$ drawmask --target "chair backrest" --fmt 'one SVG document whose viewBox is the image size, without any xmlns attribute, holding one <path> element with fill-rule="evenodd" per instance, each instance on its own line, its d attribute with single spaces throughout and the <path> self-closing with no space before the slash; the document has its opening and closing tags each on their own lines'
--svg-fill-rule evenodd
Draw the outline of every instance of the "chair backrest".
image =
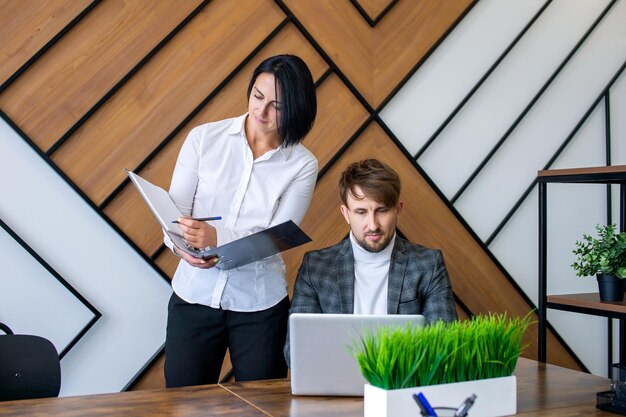
<svg viewBox="0 0 626 417">
<path fill-rule="evenodd" d="M 5 325 L 0 322 L 0 330 L 4 331 L 6 335 L 0 335 L 0 401 L 49 397 L 55 397 L 59 395 L 61 380 L 60 359 L 57 351 L 53 344 L 47 339 L 32 335 L 16 335 Z"/>
</svg>

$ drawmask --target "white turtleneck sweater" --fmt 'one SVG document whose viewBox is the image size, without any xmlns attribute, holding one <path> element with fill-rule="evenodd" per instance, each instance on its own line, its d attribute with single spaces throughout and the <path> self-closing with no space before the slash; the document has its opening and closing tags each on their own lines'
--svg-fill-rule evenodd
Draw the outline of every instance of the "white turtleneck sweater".
<svg viewBox="0 0 626 417">
<path fill-rule="evenodd" d="M 395 234 L 385 249 L 377 253 L 371 253 L 361 247 L 350 231 L 350 238 L 355 261 L 354 270 L 355 274 L 354 293 L 354 314 L 378 314 L 382 315 L 387 314 L 388 277 L 389 273 L 391 255 L 393 250 L 396 236 Z"/>
</svg>

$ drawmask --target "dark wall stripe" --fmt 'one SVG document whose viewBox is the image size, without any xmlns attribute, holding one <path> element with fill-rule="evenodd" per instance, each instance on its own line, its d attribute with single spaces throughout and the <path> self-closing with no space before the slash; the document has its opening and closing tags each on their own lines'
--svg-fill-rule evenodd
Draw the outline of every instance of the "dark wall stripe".
<svg viewBox="0 0 626 417">
<path fill-rule="evenodd" d="M 373 19 L 369 15 L 362 7 L 358 1 L 359 0 L 350 0 L 350 2 L 369 25 L 372 28 L 376 26 L 393 7 L 397 4 L 399 0 L 392 0 L 380 13 L 380 14 Z"/>
<path fill-rule="evenodd" d="M 603 96 L 604 98 L 604 114 L 605 116 L 604 120 L 605 130 L 605 164 L 610 167 L 611 163 L 611 128 L 610 105 L 610 88 L 607 87 L 605 92 Z M 607 224 L 613 223 L 612 216 L 612 198 L 611 185 L 607 183 L 606 187 L 607 193 L 606 192 L 607 204 Z M 608 375 L 612 374 L 609 371 Z"/>
</svg>

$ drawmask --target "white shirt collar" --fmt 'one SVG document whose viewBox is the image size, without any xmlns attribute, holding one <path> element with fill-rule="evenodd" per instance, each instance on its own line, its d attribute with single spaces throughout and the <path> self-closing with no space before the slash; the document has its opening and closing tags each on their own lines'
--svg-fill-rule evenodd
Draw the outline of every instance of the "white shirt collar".
<svg viewBox="0 0 626 417">
<path fill-rule="evenodd" d="M 233 117 L 231 125 L 226 129 L 227 134 L 236 135 L 240 135 L 244 138 L 246 138 L 245 131 L 245 122 L 248 112 L 238 117 L 234 118 Z M 289 146 L 285 146 L 282 144 L 276 149 L 282 154 L 285 161 L 289 160 L 295 146 L 298 145 Z"/>
</svg>

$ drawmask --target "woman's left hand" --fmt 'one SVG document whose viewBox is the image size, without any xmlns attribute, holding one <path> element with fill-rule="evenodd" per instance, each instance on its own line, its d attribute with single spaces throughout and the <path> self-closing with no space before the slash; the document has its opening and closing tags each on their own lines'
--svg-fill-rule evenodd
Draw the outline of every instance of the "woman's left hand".
<svg viewBox="0 0 626 417">
<path fill-rule="evenodd" d="M 174 253 L 178 256 L 187 262 L 190 266 L 203 269 L 207 269 L 211 268 L 215 266 L 219 263 L 219 257 L 213 256 L 206 258 L 197 258 L 190 255 L 185 252 L 179 248 L 178 249 L 174 249 Z"/>
<path fill-rule="evenodd" d="M 217 238 L 216 229 L 208 223 L 194 220 L 188 217 L 182 217 L 178 219 L 178 224 L 183 233 L 183 237 L 189 246 L 196 248 L 204 248 L 217 246 Z"/>
</svg>

